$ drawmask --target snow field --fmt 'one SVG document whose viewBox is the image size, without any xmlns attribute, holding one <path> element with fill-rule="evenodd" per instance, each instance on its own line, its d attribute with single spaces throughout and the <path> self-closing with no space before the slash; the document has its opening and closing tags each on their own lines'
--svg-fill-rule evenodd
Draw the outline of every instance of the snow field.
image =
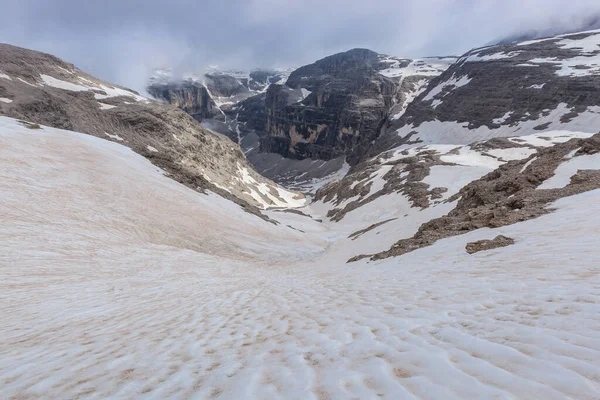
<svg viewBox="0 0 600 400">
<path fill-rule="evenodd" d="M 200 195 L 167 178 L 144 158 L 116 143 L 76 133 L 51 129 L 30 130 L 7 118 L 0 118 L 0 213 L 4 222 L 0 226 L 0 302 L 5 306 L 0 333 L 0 387 L 4 397 L 57 398 L 138 398 L 389 399 L 598 399 L 600 391 L 600 254 L 597 250 L 600 189 L 554 203 L 555 212 L 531 221 L 493 230 L 485 229 L 440 241 L 433 246 L 387 260 L 346 264 L 347 257 L 369 249 L 377 237 L 390 241 L 399 237 L 374 236 L 368 241 L 347 239 L 335 228 L 301 215 L 269 211 L 281 224 L 274 225 L 242 211 L 238 206 L 215 195 Z M 371 223 L 391 212 L 409 214 L 403 222 L 430 210 L 416 211 L 395 195 L 380 198 L 349 217 Z M 467 256 L 466 243 L 500 234 L 515 238 L 516 245 Z"/>
</svg>

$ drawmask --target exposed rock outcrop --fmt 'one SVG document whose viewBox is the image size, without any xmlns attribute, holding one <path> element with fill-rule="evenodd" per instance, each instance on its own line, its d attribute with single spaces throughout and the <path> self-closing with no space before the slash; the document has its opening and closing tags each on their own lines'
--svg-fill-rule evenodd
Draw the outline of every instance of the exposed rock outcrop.
<svg viewBox="0 0 600 400">
<path fill-rule="evenodd" d="M 482 240 L 474 242 L 469 243 L 466 245 L 466 249 L 467 253 L 472 254 L 482 251 L 486 251 L 492 249 L 504 247 L 512 245 L 515 243 L 514 239 L 501 235 L 497 235 L 494 239 L 488 240 Z"/>
</svg>

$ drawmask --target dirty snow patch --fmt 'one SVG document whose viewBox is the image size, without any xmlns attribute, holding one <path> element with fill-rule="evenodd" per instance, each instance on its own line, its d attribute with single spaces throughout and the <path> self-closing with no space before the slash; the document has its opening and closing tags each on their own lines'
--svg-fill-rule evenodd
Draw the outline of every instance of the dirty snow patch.
<svg viewBox="0 0 600 400">
<path fill-rule="evenodd" d="M 40 76 L 44 84 L 44 85 L 65 90 L 73 91 L 77 92 L 82 91 L 87 91 L 91 89 L 89 87 L 76 84 L 58 79 L 48 75 L 42 74 Z"/>
</svg>

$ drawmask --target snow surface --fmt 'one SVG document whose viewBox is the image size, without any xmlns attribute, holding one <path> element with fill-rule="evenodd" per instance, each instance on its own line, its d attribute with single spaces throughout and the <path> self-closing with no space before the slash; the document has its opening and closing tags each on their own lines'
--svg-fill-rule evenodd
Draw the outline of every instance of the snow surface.
<svg viewBox="0 0 600 400">
<path fill-rule="evenodd" d="M 494 119 L 493 118 L 493 123 L 497 124 L 501 124 L 505 122 L 513 113 L 514 112 L 510 111 L 506 113 L 501 117 Z"/>
<path fill-rule="evenodd" d="M 561 117 L 572 110 L 564 103 L 559 105 L 553 110 L 548 110 L 546 114 L 535 120 L 528 120 L 501 126 L 493 129 L 486 126 L 481 126 L 475 129 L 469 129 L 468 123 L 461 123 L 453 121 L 441 121 L 437 120 L 424 122 L 416 127 L 412 124 L 405 125 L 396 131 L 400 137 L 406 137 L 410 135 L 410 142 L 419 140 L 426 144 L 467 144 L 496 137 L 506 137 L 531 135 L 535 133 L 534 137 L 540 138 L 556 134 L 560 136 L 562 131 L 565 138 L 580 137 L 588 137 L 597 132 L 600 125 L 600 107 L 594 105 L 567 122 L 561 122 Z M 549 123 L 545 132 L 537 134 L 534 128 Z M 536 142 L 544 142 L 542 138 Z M 414 147 L 410 144 L 405 147 Z M 548 146 L 553 143 L 546 142 Z M 411 135 L 416 130 L 417 134 Z"/>
<path fill-rule="evenodd" d="M 120 144 L 77 133 L 48 128 L 30 130 L 11 119 L 0 117 L 0 247 L 0 303 L 4 305 L 0 334 L 0 386 L 4 397 L 55 398 L 148 398 L 301 399 L 350 398 L 373 399 L 597 399 L 600 392 L 600 253 L 597 249 L 600 190 L 562 199 L 551 206 L 558 210 L 537 219 L 502 228 L 477 230 L 399 257 L 375 262 L 344 263 L 348 257 L 369 249 L 378 239 L 394 240 L 373 229 L 352 242 L 345 233 L 303 215 L 269 211 L 281 224 L 270 224 L 217 195 L 201 195 L 163 176 L 150 162 Z M 397 233 L 409 234 L 432 210 L 415 210 L 398 195 L 383 196 L 351 217 L 369 224 L 387 219 L 391 204 L 407 212 L 394 226 Z M 467 242 L 493 238 L 499 233 L 516 239 L 513 246 L 470 255 L 464 249 Z M 452 204 L 438 205 L 448 211 Z"/>
<path fill-rule="evenodd" d="M 525 171 L 537 158 L 538 157 L 533 157 L 528 161 L 524 165 L 519 172 L 521 173 L 525 172 Z"/>
<path fill-rule="evenodd" d="M 554 189 L 563 188 L 570 183 L 570 178 L 580 170 L 596 170 L 600 169 L 600 153 L 597 154 L 566 157 L 568 160 L 560 164 L 552 177 L 546 180 L 540 185 L 539 184 L 538 189 Z"/>
<path fill-rule="evenodd" d="M 555 43 L 564 49 L 576 49 L 581 51 L 581 53 L 595 53 L 600 51 L 600 34 L 595 35 L 590 35 L 585 37 L 581 39 L 575 39 L 567 38 Z"/>
<path fill-rule="evenodd" d="M 42 81 L 45 85 L 65 90 L 74 91 L 86 91 L 90 90 L 90 87 L 76 84 L 58 79 L 48 75 L 42 74 L 41 73 L 40 77 Z"/>
<path fill-rule="evenodd" d="M 114 105 L 111 105 L 99 102 L 100 108 L 102 110 L 106 110 L 118 107 Z"/>
<path fill-rule="evenodd" d="M 421 79 L 415 83 L 415 87 L 413 91 L 405 92 L 405 96 L 404 101 L 401 105 L 400 111 L 394 114 L 391 118 L 393 120 L 399 119 L 406 111 L 408 105 L 412 103 L 416 97 L 417 97 L 426 90 L 429 82 L 427 79 Z"/>
<path fill-rule="evenodd" d="M 124 139 L 118 135 L 114 134 L 116 135 L 110 134 L 105 132 L 105 135 L 110 138 L 118 141 L 124 141 Z"/>
<path fill-rule="evenodd" d="M 288 207 L 295 208 L 304 206 L 307 200 L 296 193 L 284 189 L 280 187 L 270 186 L 265 183 L 259 182 L 252 177 L 247 168 L 238 164 L 238 170 L 240 173 L 241 178 L 234 178 L 246 184 L 250 195 L 263 208 L 278 207 Z M 277 194 L 273 193 L 274 190 Z"/>
<path fill-rule="evenodd" d="M 113 97 L 123 96 L 135 98 L 134 99 L 139 102 L 149 102 L 149 99 L 139 95 L 127 90 L 115 87 L 111 87 L 101 84 L 100 83 L 99 89 L 103 90 L 106 94 L 106 95 L 95 93 L 94 98 L 99 100 L 108 98 Z"/>
<path fill-rule="evenodd" d="M 12 78 L 8 75 L 4 73 L 1 70 L 0 73 L 0 78 L 6 79 L 8 80 L 12 80 Z"/>
<path fill-rule="evenodd" d="M 480 55 L 479 52 L 471 54 L 464 59 L 458 62 L 476 62 L 493 61 L 512 58 L 522 53 L 519 51 L 514 51 L 507 53 L 502 52 L 485 55 Z"/>
<path fill-rule="evenodd" d="M 13 102 L 13 100 L 11 99 L 0 97 L 0 102 L 6 103 L 9 104 Z"/>
<path fill-rule="evenodd" d="M 110 87 L 103 84 L 97 84 L 83 77 L 76 77 L 87 85 L 81 85 L 66 81 L 61 80 L 45 74 L 41 74 L 40 77 L 44 85 L 71 91 L 80 91 L 101 90 L 105 92 L 105 95 L 97 93 L 94 94 L 95 99 L 99 100 L 112 97 L 125 96 L 134 98 L 137 101 L 148 102 L 149 100 L 128 90 L 115 87 Z"/>
<path fill-rule="evenodd" d="M 30 86 L 35 87 L 36 87 L 36 85 L 26 81 L 26 80 L 23 79 L 19 77 L 18 76 L 17 80 Z"/>
<path fill-rule="evenodd" d="M 454 74 L 451 78 L 446 81 L 442 82 L 435 87 L 431 89 L 428 93 L 423 99 L 423 101 L 429 101 L 434 100 L 434 98 L 444 91 L 444 89 L 448 88 L 455 89 L 467 85 L 472 79 L 466 75 L 461 77 L 456 77 Z M 442 102 L 440 101 L 432 106 L 435 108 Z"/>
<path fill-rule="evenodd" d="M 303 100 L 311 94 L 312 92 L 304 88 L 300 88 L 302 96 L 302 100 Z"/>
</svg>

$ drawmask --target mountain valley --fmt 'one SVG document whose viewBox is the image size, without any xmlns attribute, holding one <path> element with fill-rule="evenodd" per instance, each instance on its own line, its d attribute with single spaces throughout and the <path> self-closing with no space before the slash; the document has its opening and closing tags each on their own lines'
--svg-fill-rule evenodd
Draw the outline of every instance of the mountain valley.
<svg viewBox="0 0 600 400">
<path fill-rule="evenodd" d="M 598 250 L 600 203 L 600 31 L 593 30 L 473 49 L 461 56 L 407 59 L 358 48 L 339 53 L 293 70 L 257 69 L 249 72 L 209 70 L 195 76 L 177 77 L 167 70 L 156 71 L 148 84 L 149 97 L 96 78 L 52 55 L 0 43 L 0 217 L 0 302 L 5 305 L 4 325 L 0 328 L 0 393 L 6 398 L 27 398 L 488 399 L 600 399 L 600 254 Z"/>
</svg>

